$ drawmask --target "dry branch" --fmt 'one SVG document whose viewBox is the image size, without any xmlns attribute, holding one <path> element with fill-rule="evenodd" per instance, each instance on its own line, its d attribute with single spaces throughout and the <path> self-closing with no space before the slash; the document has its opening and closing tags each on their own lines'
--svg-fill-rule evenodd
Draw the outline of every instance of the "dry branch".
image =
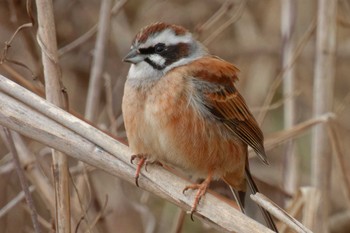
<svg viewBox="0 0 350 233">
<path fill-rule="evenodd" d="M 239 4 L 236 11 L 235 12 L 226 22 L 222 24 L 212 33 L 203 41 L 203 44 L 207 45 L 214 41 L 215 38 L 226 29 L 238 20 L 239 20 L 243 13 L 246 5 L 246 0 L 242 0 Z"/>
<path fill-rule="evenodd" d="M 55 212 L 55 202 L 52 196 L 54 192 L 53 188 L 50 183 L 49 180 L 45 178 L 37 165 L 32 166 L 35 160 L 35 156 L 33 152 L 29 148 L 22 136 L 15 132 L 12 133 L 12 134 L 19 157 L 21 165 L 24 167 L 26 167 L 25 172 L 26 177 L 30 180 L 30 183 L 34 185 L 36 190 L 45 206 L 49 210 L 51 215 L 54 216 Z M 5 135 L 1 134 L 4 141 Z"/>
<path fill-rule="evenodd" d="M 44 71 L 46 99 L 61 108 L 67 108 L 68 103 L 66 101 L 63 91 L 63 86 L 61 82 L 61 73 L 58 61 L 58 56 L 56 36 L 56 29 L 54 19 L 52 0 L 36 0 L 38 19 L 38 25 L 37 40 L 41 48 L 42 56 L 42 62 Z M 55 190 L 56 210 L 56 231 L 59 233 L 70 233 L 71 227 L 70 205 L 68 163 L 67 156 L 60 151 L 52 150 L 53 166 L 52 166 Z"/>
<path fill-rule="evenodd" d="M 98 108 L 100 104 L 101 93 L 103 80 L 102 75 L 104 67 L 106 47 L 108 43 L 110 23 L 111 14 L 112 0 L 103 0 L 101 4 L 100 14 L 99 19 L 97 37 L 95 47 L 90 78 L 87 99 L 86 105 L 85 114 L 86 119 L 92 122 L 96 122 L 98 112 Z"/>
<path fill-rule="evenodd" d="M 333 117 L 334 119 L 334 114 L 330 112 L 331 113 L 326 113 L 320 116 L 308 120 L 298 124 L 293 127 L 293 128 L 273 133 L 267 136 L 264 143 L 264 146 L 267 151 L 272 149 L 281 144 L 284 143 L 289 140 L 294 139 L 301 136 L 313 127 L 318 124 L 324 124 L 329 122 Z M 257 155 L 254 153 L 252 148 L 248 148 L 250 154 L 251 153 L 255 156 Z"/>
<path fill-rule="evenodd" d="M 261 193 L 255 193 L 257 194 L 252 194 L 250 195 L 251 199 L 268 211 L 275 217 L 285 223 L 294 230 L 299 233 L 312 233 L 311 231 L 304 226 L 298 221 L 282 209 Z"/>
<path fill-rule="evenodd" d="M 316 45 L 316 55 L 314 79 L 314 93 L 313 91 L 314 116 L 318 116 L 332 110 L 335 69 L 336 32 L 337 6 L 337 0 L 318 0 L 318 11 Z M 332 159 L 331 152 L 332 152 L 327 133 L 327 129 L 325 125 L 320 125 L 314 128 L 312 139 L 312 143 L 311 178 L 313 186 L 319 190 L 321 194 L 321 197 L 311 229 L 315 232 L 328 232 L 328 217 L 330 210 L 330 183 Z"/>
<path fill-rule="evenodd" d="M 134 184 L 135 167 L 130 164 L 130 155 L 133 153 L 124 145 L 105 134 L 95 128 L 53 105 L 0 75 L 0 124 L 5 126 L 47 145 L 68 154 L 72 157 L 87 163 Z M 202 201 L 195 215 L 200 219 L 211 224 L 218 229 L 224 232 L 273 232 L 241 213 L 230 205 L 216 197 L 209 192 Z M 176 176 L 172 173 L 158 166 L 152 166 L 148 172 L 143 172 L 139 180 L 140 186 L 146 190 L 173 203 L 186 210 L 190 210 L 193 200 L 194 194 L 182 195 L 182 189 L 190 183 Z"/>
<path fill-rule="evenodd" d="M 264 120 L 266 116 L 268 107 L 270 105 L 273 98 L 278 88 L 281 83 L 283 74 L 291 68 L 299 57 L 303 51 L 307 44 L 311 38 L 316 28 L 316 20 L 313 19 L 307 29 L 298 43 L 297 43 L 293 58 L 290 61 L 287 66 L 283 67 L 285 68 L 279 72 L 269 89 L 268 93 L 264 101 L 262 109 L 257 118 L 257 122 L 261 124 Z"/>
<path fill-rule="evenodd" d="M 334 119 L 330 119 L 327 124 L 328 134 L 328 136 L 332 146 L 332 150 L 335 155 L 336 164 L 338 169 L 335 169 L 338 171 L 339 175 L 340 178 L 343 183 L 341 186 L 345 196 L 347 208 L 348 207 L 349 209 L 350 205 L 350 178 L 347 174 L 346 161 L 346 157 L 344 153 L 344 151 L 340 143 L 340 139 L 338 135 L 336 122 Z"/>
<path fill-rule="evenodd" d="M 4 131 L 7 138 L 8 143 L 10 151 L 13 157 L 13 159 L 18 177 L 22 188 L 23 189 L 25 198 L 28 205 L 30 209 L 30 213 L 34 229 L 36 233 L 42 233 L 41 229 L 39 225 L 37 211 L 35 207 L 31 193 L 29 189 L 29 187 L 28 182 L 24 174 L 23 168 L 21 166 L 19 158 L 17 151 L 15 147 L 14 141 L 12 136 L 12 132 L 8 129 L 7 128 L 3 128 Z"/>
<path fill-rule="evenodd" d="M 296 100 L 294 94 L 296 90 L 295 70 L 295 66 L 290 67 L 290 69 L 286 69 L 293 60 L 295 48 L 295 26 L 297 10 L 297 2 L 293 0 L 282 0 L 281 18 L 282 22 L 281 21 L 282 44 L 282 68 L 287 70 L 282 76 L 283 82 L 283 90 L 284 96 L 291 96 L 285 100 L 284 107 L 284 127 L 288 129 L 293 127 L 296 123 Z M 291 140 L 286 143 L 283 165 L 284 167 L 283 180 L 284 180 L 283 184 L 288 193 L 294 193 L 298 185 L 299 179 L 298 165 L 299 161 L 296 151 L 296 146 L 295 141 Z"/>
<path fill-rule="evenodd" d="M 25 196 L 24 191 L 22 191 L 17 195 L 10 201 L 4 206 L 0 209 L 0 218 L 2 218 L 4 216 L 13 208 L 25 198 Z M 29 186 L 28 189 L 30 193 L 34 191 L 35 189 L 35 187 L 33 186 Z"/>
<path fill-rule="evenodd" d="M 82 35 L 75 40 L 68 44 L 58 50 L 59 56 L 60 57 L 75 49 L 76 48 L 86 42 L 97 32 L 98 24 L 94 24 L 91 28 Z M 112 16 L 118 14 L 119 12 L 126 3 L 129 0 L 119 0 L 113 7 L 111 10 L 111 12 Z"/>
</svg>

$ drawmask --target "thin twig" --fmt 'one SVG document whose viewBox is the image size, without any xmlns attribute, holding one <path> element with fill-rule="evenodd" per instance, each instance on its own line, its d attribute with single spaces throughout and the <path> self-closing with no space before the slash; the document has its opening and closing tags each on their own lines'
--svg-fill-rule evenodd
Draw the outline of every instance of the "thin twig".
<svg viewBox="0 0 350 233">
<path fill-rule="evenodd" d="M 229 11 L 233 6 L 233 2 L 228 0 L 226 0 L 216 12 L 204 23 L 202 25 L 198 27 L 196 31 L 200 34 L 207 30 L 212 26 Z"/>
<path fill-rule="evenodd" d="M 26 192 L 22 191 L 19 193 L 10 201 L 4 206 L 0 209 L 0 219 L 4 216 L 13 208 L 20 202 L 25 198 L 25 193 Z M 32 193 L 35 189 L 35 187 L 33 185 L 28 187 L 29 192 Z"/>
<path fill-rule="evenodd" d="M 215 38 L 227 28 L 232 24 L 239 20 L 243 13 L 245 8 L 246 2 L 246 0 L 241 0 L 241 1 L 237 9 L 230 19 L 228 20 L 220 26 L 203 41 L 203 45 L 207 45 L 214 41 Z"/>
<path fill-rule="evenodd" d="M 281 17 L 282 51 L 282 69 L 285 69 L 291 62 L 294 56 L 295 46 L 295 26 L 297 10 L 297 2 L 293 0 L 283 0 L 281 3 Z M 290 140 L 285 145 L 285 152 L 283 158 L 283 185 L 285 190 L 290 193 L 294 193 L 299 183 L 298 168 L 299 159 L 296 153 L 296 145 L 294 141 Z M 283 82 L 283 90 L 284 96 L 293 96 L 285 100 L 284 107 L 284 126 L 286 129 L 291 128 L 296 124 L 296 101 L 292 94 L 296 91 L 295 66 L 291 66 L 282 76 Z"/>
<path fill-rule="evenodd" d="M 48 180 L 42 174 L 39 170 L 37 166 L 31 166 L 34 162 L 35 158 L 34 154 L 30 151 L 22 136 L 15 132 L 12 132 L 12 136 L 15 142 L 16 149 L 19 156 L 20 162 L 25 169 L 26 176 L 35 187 L 44 204 L 49 211 L 53 217 L 55 212 L 54 210 L 55 206 L 55 202 L 52 198 L 52 194 L 54 191 Z M 0 135 L 3 139 L 5 141 L 6 136 L 0 130 Z"/>
<path fill-rule="evenodd" d="M 106 72 L 103 76 L 104 82 L 104 86 L 106 101 L 106 105 L 105 107 L 107 115 L 109 120 L 110 126 L 110 131 L 113 135 L 117 135 L 117 123 L 113 109 L 113 95 L 111 78 L 109 74 L 107 73 Z"/>
<path fill-rule="evenodd" d="M 85 210 L 84 205 L 81 196 L 72 176 L 72 173 L 69 173 L 73 188 L 75 192 L 75 196 L 78 201 L 80 207 L 83 214 L 83 215 L 81 218 L 81 220 L 85 220 L 85 221 L 88 227 L 89 226 L 91 225 L 89 222 L 89 217 L 87 213 L 88 209 L 87 207 Z M 87 173 L 85 164 L 79 161 L 78 166 L 82 168 L 82 175 L 85 177 Z M 91 192 L 90 186 L 89 182 L 85 179 L 81 179 L 88 185 L 88 194 L 92 193 Z M 79 228 L 81 221 L 79 220 L 76 226 L 76 228 L 75 232 L 77 232 Z M 90 200 L 89 203 L 91 203 L 91 196 L 90 194 L 88 199 Z M 91 233 L 90 228 L 88 228 L 89 232 Z"/>
<path fill-rule="evenodd" d="M 86 32 L 78 38 L 72 42 L 66 45 L 58 50 L 58 56 L 61 57 L 79 46 L 84 43 L 88 41 L 97 31 L 97 24 L 95 24 Z"/>
<path fill-rule="evenodd" d="M 303 206 L 304 203 L 303 202 L 304 200 L 301 192 L 300 191 L 295 194 L 292 199 L 291 201 L 287 203 L 287 207 L 286 208 L 288 213 L 295 218 L 301 213 Z M 282 224 L 279 229 L 279 232 L 281 233 L 285 233 L 288 227 L 288 225 L 284 224 Z"/>
<path fill-rule="evenodd" d="M 268 111 L 276 109 L 282 106 L 283 106 L 287 99 L 291 98 L 295 98 L 295 97 L 300 95 L 300 91 L 293 91 L 295 92 L 290 95 L 283 96 L 283 98 L 272 103 L 268 106 L 266 108 L 260 107 L 251 107 L 250 109 L 252 113 L 264 111 Z"/>
<path fill-rule="evenodd" d="M 96 216 L 95 217 L 91 224 L 89 225 L 88 226 L 86 231 L 84 232 L 86 233 L 91 232 L 91 230 L 103 216 L 104 214 L 104 210 L 105 212 L 108 202 L 108 197 L 107 195 L 103 206 Z"/>
<path fill-rule="evenodd" d="M 75 40 L 68 44 L 58 50 L 59 57 L 60 57 L 75 49 L 76 48 L 87 41 L 97 32 L 98 24 L 95 24 L 86 32 Z M 120 0 L 112 7 L 111 12 L 111 13 L 113 16 L 118 14 L 122 8 L 128 0 Z"/>
<path fill-rule="evenodd" d="M 258 123 L 261 125 L 264 120 L 267 113 L 266 108 L 270 105 L 273 98 L 278 88 L 282 81 L 282 77 L 284 73 L 292 67 L 301 54 L 307 44 L 307 43 L 311 38 L 316 28 L 316 19 L 313 19 L 306 31 L 303 35 L 299 42 L 298 42 L 295 50 L 293 59 L 291 59 L 289 64 L 288 65 L 284 67 L 284 69 L 279 72 L 276 77 L 272 84 L 271 84 L 266 97 L 264 101 L 262 109 L 263 109 L 260 113 L 257 118 Z"/>
<path fill-rule="evenodd" d="M 3 50 L 2 56 L 0 60 L 0 64 L 7 60 L 7 55 L 8 51 L 11 46 L 12 42 L 16 36 L 22 29 L 31 27 L 34 25 L 31 23 L 26 23 L 18 27 L 14 33 L 13 34 L 8 41 L 5 42 L 5 46 Z"/>
<path fill-rule="evenodd" d="M 13 163 L 9 163 L 11 162 L 3 164 L 0 166 L 0 176 L 4 174 L 10 173 L 10 172 L 14 170 L 14 166 Z"/>
<path fill-rule="evenodd" d="M 48 233 L 55 233 L 55 229 L 54 231 L 52 224 L 45 219 L 41 216 L 38 213 L 38 221 L 40 224 L 44 229 L 44 230 L 46 229 Z M 23 205 L 23 204 L 21 205 L 24 210 L 25 211 L 29 213 L 30 213 L 30 210 L 27 205 Z"/>
<path fill-rule="evenodd" d="M 339 173 L 340 177 L 344 184 L 340 186 L 344 188 L 342 190 L 344 191 L 346 202 L 349 209 L 350 207 L 350 180 L 346 166 L 347 162 L 346 157 L 343 152 L 344 151 L 341 147 L 341 146 L 338 134 L 336 129 L 336 123 L 334 119 L 330 119 L 327 123 L 328 135 L 331 145 L 335 155 L 336 165 L 340 168 L 335 170 L 339 171 Z"/>
<path fill-rule="evenodd" d="M 91 71 L 87 96 L 85 114 L 86 119 L 92 122 L 96 122 L 98 114 L 98 109 L 100 105 L 102 85 L 102 74 L 104 69 L 105 61 L 105 54 L 110 31 L 109 32 L 111 15 L 112 0 L 103 0 L 101 4 L 99 20 L 97 37 L 94 52 Z"/>
<path fill-rule="evenodd" d="M 15 165 L 17 174 L 19 178 L 21 186 L 24 192 L 26 201 L 31 211 L 31 218 L 35 232 L 38 233 L 42 233 L 41 228 L 38 222 L 37 211 L 34 204 L 29 187 L 22 168 L 20 164 L 20 162 L 11 133 L 9 129 L 5 128 L 3 128 L 7 137 L 8 141 L 9 148 L 13 156 L 13 160 Z"/>
<path fill-rule="evenodd" d="M 317 222 L 318 220 L 314 218 L 318 210 L 318 206 L 321 204 L 320 201 L 321 199 L 320 190 L 317 189 L 312 187 L 305 187 L 301 189 L 301 190 L 304 200 L 304 205 L 303 212 L 302 221 L 305 226 L 309 228 L 316 224 L 315 221 Z"/>
<path fill-rule="evenodd" d="M 336 33 L 337 0 L 327 1 L 329 0 L 319 0 L 318 2 L 316 48 L 314 74 L 313 105 L 313 113 L 315 117 L 319 116 L 327 112 L 332 111 L 333 107 L 333 101 L 335 70 Z M 311 229 L 315 232 L 320 233 L 324 233 L 328 232 L 328 224 L 330 208 L 330 199 L 332 159 L 332 152 L 330 144 L 330 140 L 327 134 L 327 125 L 319 125 L 314 128 L 312 135 L 311 154 L 311 182 L 313 186 L 319 190 L 321 195 L 319 205 L 317 209 Z"/>
<path fill-rule="evenodd" d="M 34 77 L 34 74 L 32 70 L 24 63 L 16 60 L 10 59 L 9 59 L 7 55 L 13 41 L 16 37 L 19 32 L 26 28 L 28 28 L 33 27 L 33 23 L 25 23 L 17 28 L 8 41 L 5 41 L 5 46 L 2 52 L 2 54 L 0 58 L 0 65 L 5 65 L 5 63 L 7 63 L 14 64 L 26 69 L 27 70 L 31 73 L 32 77 Z"/>
<path fill-rule="evenodd" d="M 111 14 L 114 16 L 117 15 L 128 1 L 129 0 L 118 0 L 112 8 L 111 10 Z"/>
<path fill-rule="evenodd" d="M 37 217 L 38 215 L 38 221 L 41 225 L 42 226 L 50 232 L 54 233 L 54 230 L 52 224 L 47 221 L 41 216 L 38 213 Z M 28 206 L 26 205 L 21 205 L 24 210 L 29 213 L 30 213 L 30 210 Z"/>
<path fill-rule="evenodd" d="M 174 221 L 173 222 L 172 229 L 169 231 L 172 233 L 181 233 L 183 228 L 184 223 L 186 214 L 186 212 L 181 209 L 177 209 L 176 215 L 174 219 L 176 220 Z"/>
<path fill-rule="evenodd" d="M 275 217 L 281 221 L 286 224 L 294 230 L 299 233 L 312 233 L 311 231 L 281 208 L 276 204 L 269 199 L 267 197 L 260 193 L 255 193 L 257 194 L 252 194 L 250 195 L 251 199 L 269 212 Z"/>
<path fill-rule="evenodd" d="M 287 141 L 303 135 L 306 131 L 310 129 L 316 125 L 322 123 L 326 123 L 329 119 L 330 118 L 334 116 L 334 114 L 332 113 L 326 113 L 318 117 L 305 121 L 294 126 L 293 128 L 281 131 L 275 132 L 267 136 L 265 140 L 264 145 L 266 150 L 269 150 Z M 253 151 L 251 150 L 253 149 L 249 148 L 249 152 Z"/>
<path fill-rule="evenodd" d="M 44 87 L 42 83 L 36 78 L 34 76 L 34 72 L 33 74 L 29 69 L 29 73 L 30 71 L 33 78 L 34 77 L 34 81 L 36 85 L 33 85 L 32 82 L 29 81 L 25 78 L 18 72 L 10 66 L 5 63 L 4 63 L 1 65 L 4 70 L 8 72 L 15 81 L 19 83 L 23 86 L 39 95 L 40 96 L 44 96 L 45 94 Z"/>
</svg>

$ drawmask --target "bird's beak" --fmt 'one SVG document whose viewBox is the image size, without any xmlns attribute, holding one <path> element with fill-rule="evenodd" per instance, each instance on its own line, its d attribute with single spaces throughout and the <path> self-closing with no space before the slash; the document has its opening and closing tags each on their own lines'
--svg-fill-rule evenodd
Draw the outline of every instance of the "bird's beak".
<svg viewBox="0 0 350 233">
<path fill-rule="evenodd" d="M 123 62 L 128 62 L 134 64 L 138 63 L 144 60 L 144 58 L 142 54 L 140 54 L 139 50 L 136 48 L 132 48 L 134 49 L 131 49 L 127 55 L 123 58 Z"/>
</svg>

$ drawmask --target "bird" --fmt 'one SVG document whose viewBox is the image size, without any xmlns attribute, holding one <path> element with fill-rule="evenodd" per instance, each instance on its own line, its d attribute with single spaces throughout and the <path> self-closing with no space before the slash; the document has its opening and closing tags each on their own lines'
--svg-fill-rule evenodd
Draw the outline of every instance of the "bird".
<svg viewBox="0 0 350 233">
<path fill-rule="evenodd" d="M 131 158 L 131 162 L 138 160 L 135 178 L 137 187 L 141 168 L 149 163 L 157 162 L 179 169 L 195 177 L 204 179 L 201 183 L 189 185 L 182 191 L 193 190 L 197 191 L 191 210 L 191 217 L 208 188 L 211 181 L 221 179 L 235 190 L 238 202 L 242 210 L 244 209 L 243 197 L 246 190 L 247 182 L 253 193 L 259 192 L 250 173 L 248 158 L 248 145 L 254 150 L 263 163 L 268 164 L 267 158 L 263 143 L 264 139 L 262 131 L 236 86 L 239 70 L 235 65 L 209 53 L 208 49 L 194 37 L 190 31 L 181 26 L 162 22 L 157 22 L 142 28 L 133 39 L 130 50 L 122 61 L 131 63 L 125 84 L 122 105 L 124 123 L 129 145 L 134 154 Z M 266 210 L 263 214 L 272 229 L 277 231 L 272 219 Z"/>
</svg>

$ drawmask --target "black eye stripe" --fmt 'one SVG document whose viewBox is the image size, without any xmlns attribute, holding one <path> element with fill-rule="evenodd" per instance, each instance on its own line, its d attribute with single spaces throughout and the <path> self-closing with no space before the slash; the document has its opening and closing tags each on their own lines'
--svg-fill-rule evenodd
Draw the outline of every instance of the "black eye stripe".
<svg viewBox="0 0 350 233">
<path fill-rule="evenodd" d="M 151 46 L 147 48 L 139 48 L 140 55 L 141 54 L 146 55 L 156 55 L 161 56 L 165 60 L 164 64 L 158 64 L 154 61 L 148 56 L 144 60 L 155 69 L 160 70 L 164 69 L 167 65 L 168 66 L 177 61 L 188 56 L 190 51 L 190 45 L 185 43 L 180 43 L 166 46 L 166 45 L 162 43 L 159 43 L 154 46 Z"/>
<path fill-rule="evenodd" d="M 141 54 L 154 54 L 155 53 L 155 49 L 152 45 L 152 47 L 144 48 L 140 48 L 139 51 Z"/>
<path fill-rule="evenodd" d="M 141 54 L 161 54 L 167 50 L 167 46 L 163 43 L 159 43 L 154 46 L 151 46 L 147 48 L 140 48 L 139 51 Z"/>
</svg>

